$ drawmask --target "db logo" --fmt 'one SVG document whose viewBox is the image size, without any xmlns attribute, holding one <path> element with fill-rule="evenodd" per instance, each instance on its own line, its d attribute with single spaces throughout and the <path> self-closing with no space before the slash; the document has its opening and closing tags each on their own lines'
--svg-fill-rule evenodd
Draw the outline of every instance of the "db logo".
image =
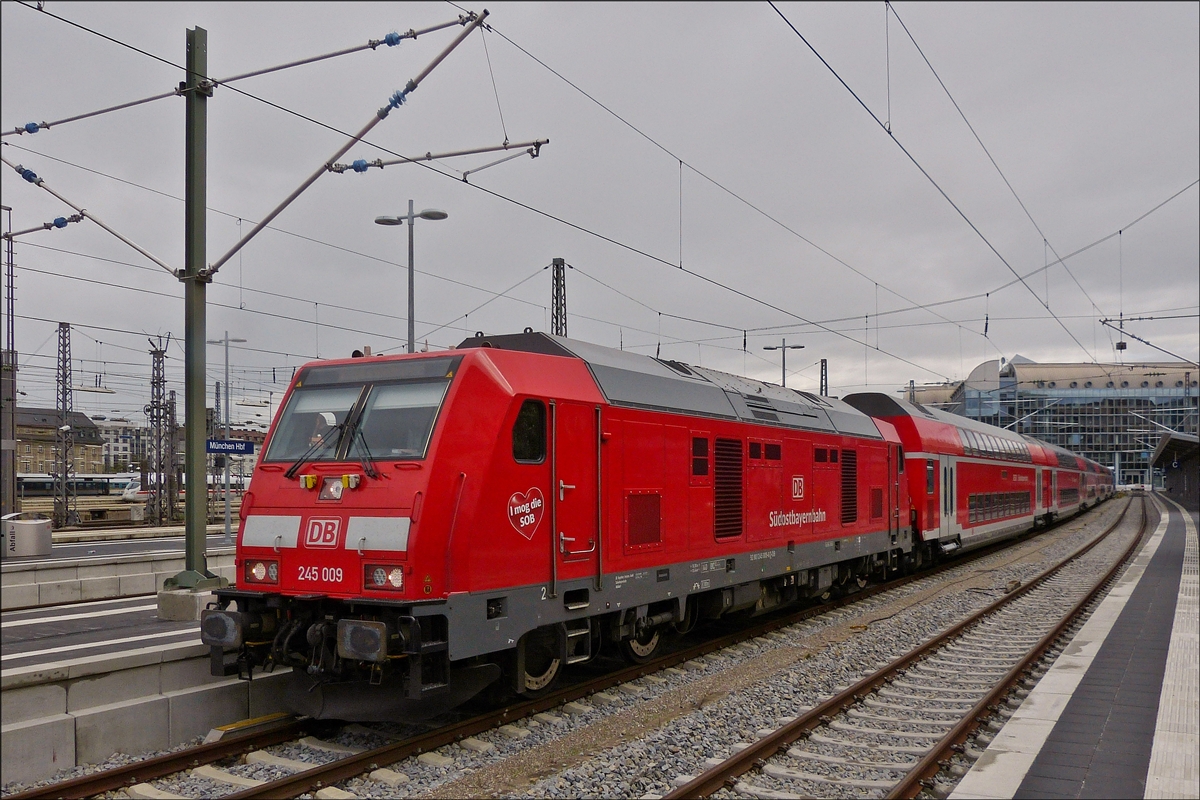
<svg viewBox="0 0 1200 800">
<path fill-rule="evenodd" d="M 340 527 L 340 518 L 313 518 L 309 521 L 304 540 L 305 547 L 326 548 L 335 548 L 338 542 Z"/>
<path fill-rule="evenodd" d="M 804 476 L 792 476 L 792 499 L 802 499 L 804 496 Z"/>
</svg>

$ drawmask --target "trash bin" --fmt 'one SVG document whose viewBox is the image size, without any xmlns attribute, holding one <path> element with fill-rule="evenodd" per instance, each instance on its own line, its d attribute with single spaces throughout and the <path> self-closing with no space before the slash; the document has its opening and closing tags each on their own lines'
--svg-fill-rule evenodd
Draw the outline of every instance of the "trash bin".
<svg viewBox="0 0 1200 800">
<path fill-rule="evenodd" d="M 19 512 L 6 515 L 1 518 L 4 539 L 3 558 L 30 556 L 45 556 L 51 554 L 52 539 L 51 520 L 36 516 L 29 512 Z M 29 519 L 21 519 L 25 516 L 34 517 Z"/>
</svg>

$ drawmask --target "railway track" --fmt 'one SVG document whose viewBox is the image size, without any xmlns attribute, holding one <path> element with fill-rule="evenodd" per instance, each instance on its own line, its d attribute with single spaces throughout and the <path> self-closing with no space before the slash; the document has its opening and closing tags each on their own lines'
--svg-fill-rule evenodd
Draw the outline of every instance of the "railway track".
<svg viewBox="0 0 1200 800">
<path fill-rule="evenodd" d="M 474 736 L 553 709 L 609 689 L 873 597 L 983 559 L 1022 543 L 1042 530 L 943 563 L 931 569 L 877 586 L 871 586 L 838 600 L 780 615 L 672 652 L 644 664 L 613 671 L 584 680 L 535 700 L 516 703 L 369 749 L 344 747 L 313 737 L 329 730 L 328 724 L 306 719 L 284 721 L 274 726 L 235 738 L 150 758 L 135 763 L 6 796 L 10 800 L 57 797 L 84 798 L 120 789 L 142 797 L 171 797 L 150 782 L 187 770 L 197 773 L 229 791 L 222 796 L 229 798 L 293 797 L 322 790 L 325 797 L 345 796 L 328 787 L 355 777 L 373 774 L 377 780 L 391 780 L 386 766 Z M 236 767 L 234 772 L 210 765 L 235 760 L 293 773 L 277 779 L 264 781 L 250 776 L 264 772 Z M 278 745 L 314 748 L 322 756 L 302 762 L 270 755 L 264 749 Z"/>
<path fill-rule="evenodd" d="M 965 772 L 965 765 L 950 763 L 979 725 L 989 724 L 998 731 L 1000 721 L 988 722 L 1012 691 L 1015 704 L 1028 691 L 1017 686 L 1025 675 L 1031 686 L 1040 675 L 1043 658 L 1052 661 L 1062 649 L 1055 642 L 1073 629 L 1138 547 L 1146 532 L 1146 501 L 1143 496 L 1138 531 L 1114 562 L 1093 551 L 1122 526 L 1128 506 L 1106 531 L 1056 565 L 948 629 L 775 730 L 761 731 L 759 740 L 741 747 L 727 759 L 709 759 L 709 769 L 699 776 L 679 778 L 667 798 L 707 797 L 732 789 L 732 795 L 781 799 L 851 793 L 890 797 L 945 796 L 951 784 L 936 780 L 944 768 Z"/>
</svg>

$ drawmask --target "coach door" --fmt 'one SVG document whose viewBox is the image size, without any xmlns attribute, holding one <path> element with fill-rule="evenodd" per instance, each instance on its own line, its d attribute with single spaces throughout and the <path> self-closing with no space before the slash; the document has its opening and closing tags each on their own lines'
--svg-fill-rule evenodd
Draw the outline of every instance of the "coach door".
<svg viewBox="0 0 1200 800">
<path fill-rule="evenodd" d="M 943 455 L 940 459 L 941 463 L 941 514 L 940 537 L 949 537 L 954 535 L 955 517 L 955 467 L 951 457 Z"/>
<path fill-rule="evenodd" d="M 550 513 L 553 537 L 554 592 L 558 593 L 557 583 L 592 576 L 598 586 L 601 543 L 600 484 L 600 410 L 598 406 L 561 401 L 550 401 L 551 442 L 551 494 Z M 586 607 L 587 593 L 585 589 L 571 605 Z"/>
<path fill-rule="evenodd" d="M 888 459 L 887 502 L 886 513 L 888 517 L 888 532 L 894 537 L 898 534 L 901 524 L 900 520 L 899 499 L 900 495 L 899 478 L 899 449 L 894 445 L 888 445 Z"/>
</svg>

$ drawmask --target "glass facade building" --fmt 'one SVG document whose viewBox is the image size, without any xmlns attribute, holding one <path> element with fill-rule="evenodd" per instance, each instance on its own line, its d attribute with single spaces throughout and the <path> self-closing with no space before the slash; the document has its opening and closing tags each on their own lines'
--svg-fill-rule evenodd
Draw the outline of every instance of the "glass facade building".
<svg viewBox="0 0 1200 800">
<path fill-rule="evenodd" d="M 928 403 L 976 420 L 1040 439 L 1094 460 L 1114 470 L 1119 484 L 1152 483 L 1151 457 L 1162 435 L 1171 432 L 1196 435 L 1200 418 L 1200 368 L 1179 362 L 1127 364 L 1039 364 L 1017 356 L 1010 362 L 992 361 L 981 364 L 960 384 L 909 389 L 917 403 L 928 394 Z"/>
</svg>

